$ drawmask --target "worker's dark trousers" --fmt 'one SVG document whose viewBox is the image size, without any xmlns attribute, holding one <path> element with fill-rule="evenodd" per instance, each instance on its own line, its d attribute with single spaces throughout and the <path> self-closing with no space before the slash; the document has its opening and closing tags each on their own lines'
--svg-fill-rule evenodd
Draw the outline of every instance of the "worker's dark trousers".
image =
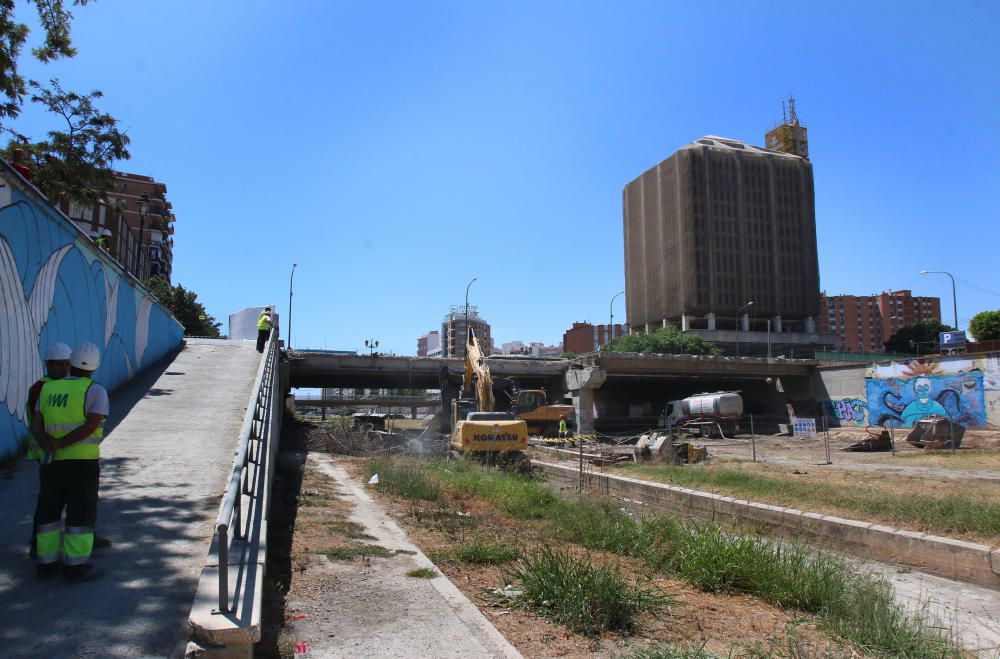
<svg viewBox="0 0 1000 659">
<path fill-rule="evenodd" d="M 264 350 L 264 348 L 271 330 L 260 329 L 258 330 L 257 345 L 257 351 L 261 354 Z"/>
<path fill-rule="evenodd" d="M 98 460 L 60 460 L 46 466 L 41 472 L 40 494 L 39 498 L 36 523 L 40 534 L 60 523 L 64 508 L 66 513 L 65 524 L 66 533 L 72 534 L 76 530 L 88 530 L 91 535 L 96 524 L 100 470 Z M 83 564 L 64 566 L 64 572 L 70 573 L 84 569 Z M 39 563 L 43 562 L 43 548 L 39 542 Z"/>
<path fill-rule="evenodd" d="M 41 482 L 43 477 L 43 473 L 50 465 L 43 464 L 39 460 L 39 486 L 33 520 L 32 532 L 30 543 L 30 553 L 33 558 L 35 554 L 37 529 L 38 525 L 38 513 L 41 507 L 42 497 Z"/>
</svg>

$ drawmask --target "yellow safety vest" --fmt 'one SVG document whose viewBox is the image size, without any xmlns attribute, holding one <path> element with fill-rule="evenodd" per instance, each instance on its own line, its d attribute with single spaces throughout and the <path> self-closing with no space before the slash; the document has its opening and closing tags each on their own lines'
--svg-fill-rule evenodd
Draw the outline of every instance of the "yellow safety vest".
<svg viewBox="0 0 1000 659">
<path fill-rule="evenodd" d="M 31 406 L 30 400 L 25 403 L 26 414 L 26 418 L 29 429 L 28 443 L 27 446 L 26 459 L 38 461 L 44 457 L 44 452 L 38 444 L 34 437 L 30 433 L 30 426 L 34 411 Z M 46 383 L 53 381 L 47 376 L 43 376 L 40 380 Z"/>
<path fill-rule="evenodd" d="M 55 380 L 47 383 L 43 386 L 40 398 L 40 409 L 44 419 L 46 432 L 57 439 L 65 436 L 86 422 L 87 418 L 85 410 L 87 391 L 93 383 L 90 378 L 82 378 Z M 103 421 L 90 437 L 81 440 L 70 446 L 57 450 L 54 457 L 55 461 L 64 460 L 97 460 L 101 456 L 99 447 L 104 435 L 104 425 Z"/>
<path fill-rule="evenodd" d="M 257 326 L 257 330 L 271 330 L 271 323 L 270 319 L 266 311 L 261 313 L 258 319 Z"/>
</svg>

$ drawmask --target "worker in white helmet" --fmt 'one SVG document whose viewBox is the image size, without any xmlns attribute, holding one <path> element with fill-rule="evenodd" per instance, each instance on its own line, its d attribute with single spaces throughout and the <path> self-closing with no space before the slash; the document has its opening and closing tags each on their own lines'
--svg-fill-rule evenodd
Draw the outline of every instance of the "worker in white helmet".
<svg viewBox="0 0 1000 659">
<path fill-rule="evenodd" d="M 37 517 L 36 558 L 39 578 L 53 576 L 61 570 L 65 581 L 72 583 L 92 580 L 104 573 L 89 562 L 94 547 L 98 500 L 100 447 L 104 434 L 104 423 L 109 411 L 108 391 L 91 379 L 100 364 L 100 350 L 93 343 L 82 343 L 71 353 L 70 374 L 65 378 L 46 383 L 42 388 L 32 421 L 32 431 L 43 450 L 53 455 L 53 463 L 43 472 Z M 64 509 L 66 513 L 65 530 L 60 527 Z"/>
<path fill-rule="evenodd" d="M 69 375 L 71 351 L 70 347 L 64 343 L 58 342 L 48 346 L 44 358 L 45 362 L 46 374 L 29 388 L 26 406 L 26 415 L 29 425 L 39 398 L 41 390 L 45 383 L 63 378 Z M 39 462 L 39 477 L 41 481 L 41 473 L 52 460 L 53 455 L 44 453 L 35 438 L 29 434 L 26 456 L 26 460 Z M 37 529 L 38 500 L 36 506 L 33 522 L 29 554 L 34 558 L 35 554 L 35 537 Z"/>
</svg>

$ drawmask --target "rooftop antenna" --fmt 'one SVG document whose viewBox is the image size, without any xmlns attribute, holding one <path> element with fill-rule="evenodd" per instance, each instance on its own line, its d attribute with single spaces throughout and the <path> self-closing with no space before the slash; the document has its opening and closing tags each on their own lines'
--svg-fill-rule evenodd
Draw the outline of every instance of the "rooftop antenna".
<svg viewBox="0 0 1000 659">
<path fill-rule="evenodd" d="M 790 96 L 788 103 L 788 107 L 789 111 L 788 116 L 786 119 L 786 123 L 791 123 L 794 125 L 798 123 L 795 107 L 795 101 L 794 96 Z"/>
<path fill-rule="evenodd" d="M 788 114 L 786 104 L 786 103 L 783 99 L 782 104 L 783 120 L 783 124 L 787 124 L 788 122 Z"/>
</svg>

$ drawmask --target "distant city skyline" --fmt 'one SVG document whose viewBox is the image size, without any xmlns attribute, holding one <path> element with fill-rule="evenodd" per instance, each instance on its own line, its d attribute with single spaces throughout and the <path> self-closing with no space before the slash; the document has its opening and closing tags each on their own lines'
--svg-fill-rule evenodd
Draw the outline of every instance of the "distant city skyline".
<svg viewBox="0 0 1000 659">
<path fill-rule="evenodd" d="M 912 290 L 914 295 L 939 297 L 949 324 L 953 297 L 948 277 L 919 271 L 948 271 L 955 276 L 960 328 L 978 311 L 1000 308 L 1000 292 L 988 250 L 1000 242 L 1000 200 L 993 194 L 1000 169 L 1000 126 L 994 121 L 1000 54 L 993 29 L 1000 21 L 998 3 L 966 4 L 960 12 L 938 3 L 851 5 L 759 3 L 506 3 L 501 6 L 447 3 L 291 4 L 146 0 L 140 3 L 100 2 L 74 8 L 73 41 L 79 56 L 43 66 L 25 56 L 23 75 L 34 80 L 58 77 L 66 89 L 104 91 L 98 105 L 128 128 L 133 158 L 114 167 L 168 182 L 177 222 L 171 280 L 192 290 L 218 320 L 244 308 L 273 302 L 286 315 L 291 264 L 295 262 L 294 345 L 362 351 L 365 338 L 378 338 L 384 351 L 412 355 L 415 337 L 439 326 L 447 305 L 464 300 L 466 286 L 498 340 L 558 342 L 572 320 L 607 323 L 609 300 L 624 287 L 622 192 L 627 183 L 679 148 L 705 135 L 720 135 L 763 147 L 763 134 L 782 120 L 782 101 L 795 94 L 814 170 L 820 288 L 829 292 L 865 295 L 878 290 Z M 29 104 L 12 128 L 40 139 L 55 122 Z M 777 28 L 797 40 L 762 38 Z M 614 319 L 626 320 L 621 300 Z"/>
</svg>

